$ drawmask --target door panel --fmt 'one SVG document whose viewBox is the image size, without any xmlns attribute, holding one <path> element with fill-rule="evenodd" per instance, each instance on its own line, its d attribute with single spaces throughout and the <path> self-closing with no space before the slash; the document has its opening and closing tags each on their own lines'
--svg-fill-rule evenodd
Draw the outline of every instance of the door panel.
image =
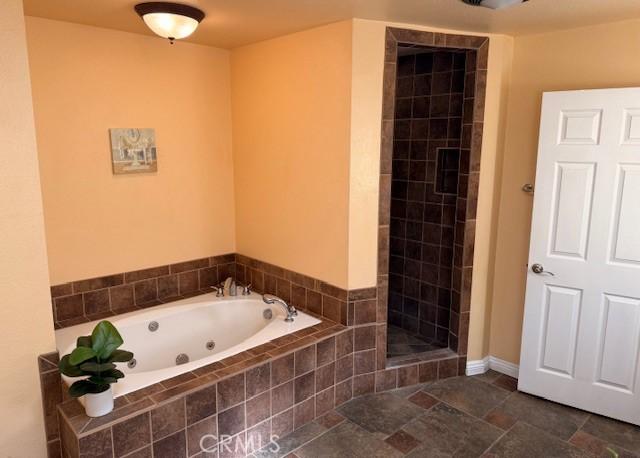
<svg viewBox="0 0 640 458">
<path fill-rule="evenodd" d="M 638 299 L 628 298 L 605 294 L 603 304 L 602 330 L 600 336 L 600 348 L 596 381 L 605 387 L 624 390 L 632 394 L 634 388 L 638 357 L 638 346 L 640 334 L 640 303 Z"/>
<path fill-rule="evenodd" d="M 595 175 L 595 163 L 576 163 L 556 163 L 556 180 L 554 192 L 555 196 L 554 220 L 552 224 L 551 255 L 570 256 L 585 259 L 591 215 L 592 194 Z"/>
<path fill-rule="evenodd" d="M 578 325 L 582 300 L 582 291 L 576 289 L 547 285 L 546 289 L 544 309 L 544 326 L 542 332 L 542 340 L 541 359 L 540 368 L 560 376 L 573 377 L 574 373 L 575 356 L 577 340 Z"/>
<path fill-rule="evenodd" d="M 637 223 L 640 219 L 640 207 L 639 203 L 640 195 L 640 165 L 634 164 L 623 164 L 619 166 L 618 180 L 618 184 L 616 195 L 616 205 L 617 213 L 614 219 L 615 225 L 612 262 L 627 263 L 640 266 L 640 228 L 638 228 Z"/>
<path fill-rule="evenodd" d="M 529 261 L 529 266 L 542 265 L 537 274 L 528 269 L 519 382 L 519 389 L 545 398 L 640 425 L 639 369 L 640 340 L 640 88 L 545 93 L 543 99 Z"/>
</svg>

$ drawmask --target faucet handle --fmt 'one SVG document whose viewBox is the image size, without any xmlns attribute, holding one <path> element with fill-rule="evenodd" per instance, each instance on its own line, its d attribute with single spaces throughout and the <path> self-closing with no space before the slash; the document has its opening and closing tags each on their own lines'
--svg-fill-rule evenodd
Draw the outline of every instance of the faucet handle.
<svg viewBox="0 0 640 458">
<path fill-rule="evenodd" d="M 223 287 L 219 286 L 211 286 L 211 290 L 212 288 L 216 293 L 216 297 L 224 297 L 224 291 Z"/>
<path fill-rule="evenodd" d="M 252 284 L 250 283 L 246 285 L 242 285 L 242 295 L 250 295 L 252 291 Z"/>
</svg>

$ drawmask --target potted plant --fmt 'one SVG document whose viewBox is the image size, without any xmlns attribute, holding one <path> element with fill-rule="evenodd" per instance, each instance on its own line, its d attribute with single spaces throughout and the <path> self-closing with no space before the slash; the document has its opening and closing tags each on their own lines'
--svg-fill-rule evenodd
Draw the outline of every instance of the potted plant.
<svg viewBox="0 0 640 458">
<path fill-rule="evenodd" d="M 59 369 L 62 374 L 68 377 L 83 377 L 71 385 L 68 391 L 70 396 L 77 398 L 84 396 L 84 401 L 86 414 L 91 417 L 97 417 L 105 415 L 113 410 L 113 397 L 111 385 L 124 377 L 124 373 L 117 369 L 115 363 L 122 362 L 127 362 L 133 359 L 133 353 L 118 349 L 123 343 L 123 339 L 113 324 L 108 321 L 102 321 L 96 325 L 90 336 L 78 336 L 76 348 L 69 354 L 62 357 L 59 363 Z"/>
</svg>

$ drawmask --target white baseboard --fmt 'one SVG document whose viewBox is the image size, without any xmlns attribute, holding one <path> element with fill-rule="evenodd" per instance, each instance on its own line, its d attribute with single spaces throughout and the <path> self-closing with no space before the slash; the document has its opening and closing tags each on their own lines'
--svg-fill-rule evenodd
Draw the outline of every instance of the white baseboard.
<svg viewBox="0 0 640 458">
<path fill-rule="evenodd" d="M 470 376 L 483 374 L 489 370 L 489 357 L 486 357 L 481 360 L 468 361 L 466 365 L 466 376 Z"/>
<path fill-rule="evenodd" d="M 507 375 L 511 377 L 518 378 L 519 366 L 492 356 L 488 356 L 480 360 L 468 361 L 466 367 L 466 375 L 470 376 L 482 374 L 491 369 L 497 372 Z"/>
<path fill-rule="evenodd" d="M 509 376 L 514 378 L 518 378 L 519 370 L 519 365 L 491 356 L 489 356 L 489 368 L 495 371 Z"/>
</svg>

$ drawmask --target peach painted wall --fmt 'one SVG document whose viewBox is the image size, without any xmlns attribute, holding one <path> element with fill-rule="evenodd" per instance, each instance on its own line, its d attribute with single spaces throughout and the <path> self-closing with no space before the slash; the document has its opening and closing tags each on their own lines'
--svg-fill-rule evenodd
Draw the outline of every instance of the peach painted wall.
<svg viewBox="0 0 640 458">
<path fill-rule="evenodd" d="M 519 190 L 524 183 L 534 183 L 541 99 L 543 91 L 640 86 L 640 61 L 637 57 L 640 46 L 640 20 L 634 20 L 545 34 L 515 38 L 513 70 L 506 131 L 506 142 L 497 244 L 490 346 L 490 354 L 513 363 L 519 362 L 522 323 L 531 220 L 532 197 Z"/>
<path fill-rule="evenodd" d="M 348 253 L 351 56 L 351 20 L 329 25 L 235 49 L 232 53 L 233 138 L 236 206 L 237 249 L 240 253 L 318 278 L 340 287 L 347 287 Z"/>
<path fill-rule="evenodd" d="M 41 195 L 23 13 L 21 0 L 4 0 L 0 9 L 0 99 L 4 108 L 0 113 L 0 212 L 0 320 L 0 334 L 2 338 L 2 361 L 0 365 L 0 457 L 33 457 L 46 456 L 45 439 L 37 360 L 37 355 L 55 350 L 51 311 Z"/>
<path fill-rule="evenodd" d="M 378 199 L 382 86 L 383 72 L 385 27 L 390 26 L 453 33 L 463 32 L 356 19 L 353 28 L 354 32 L 351 137 L 350 202 L 349 227 L 349 286 L 353 288 L 372 286 L 376 283 Z M 478 209 L 471 304 L 472 302 L 469 342 L 469 359 L 479 359 L 487 355 L 489 348 L 489 328 L 491 321 L 491 303 L 493 280 L 493 255 L 496 239 L 497 208 L 500 192 L 500 175 L 502 167 L 503 139 L 513 43 L 512 38 L 500 35 L 490 35 L 489 61 Z"/>
<path fill-rule="evenodd" d="M 26 23 L 41 174 L 50 272 L 52 284 L 235 251 L 234 227 L 233 163 L 231 151 L 230 69 L 228 51 L 183 42 L 172 45 L 159 38 L 37 18 L 28 17 Z M 113 127 L 152 127 L 156 129 L 159 162 L 157 173 L 113 176 L 111 168 L 108 129 Z"/>
</svg>

